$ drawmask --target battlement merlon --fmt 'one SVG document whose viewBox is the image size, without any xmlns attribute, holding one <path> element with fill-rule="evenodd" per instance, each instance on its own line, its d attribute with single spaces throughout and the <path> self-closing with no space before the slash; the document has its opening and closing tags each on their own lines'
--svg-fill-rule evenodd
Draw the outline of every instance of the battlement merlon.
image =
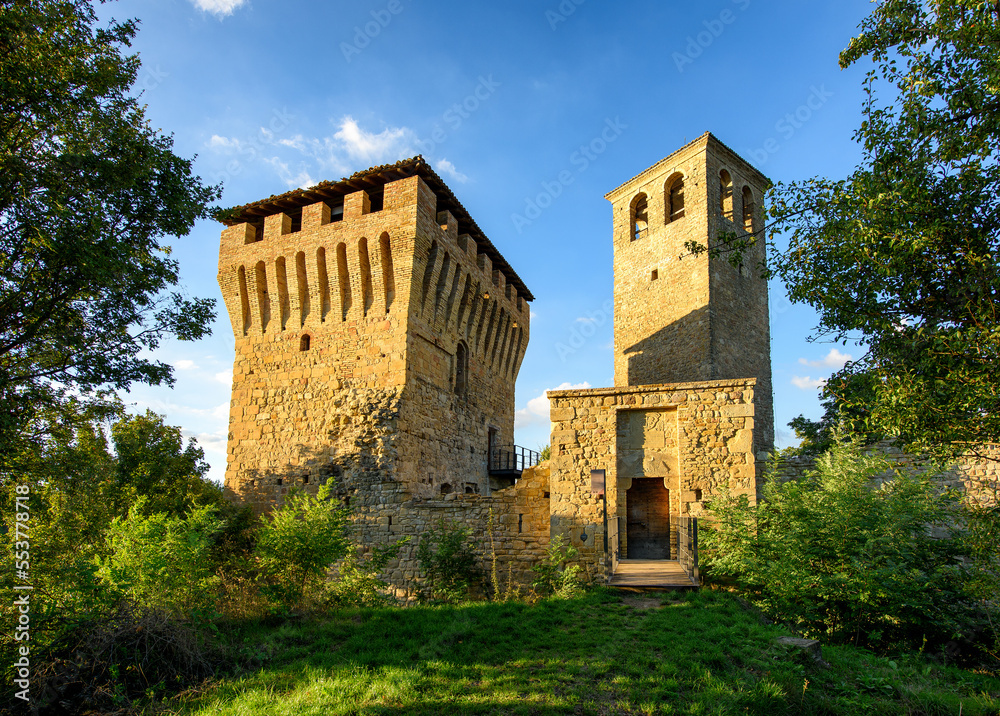
<svg viewBox="0 0 1000 716">
<path fill-rule="evenodd" d="M 490 258 L 493 266 L 503 274 L 505 282 L 512 284 L 524 300 L 531 301 L 534 297 L 517 274 L 479 227 L 451 190 L 421 157 L 417 156 L 396 163 L 367 169 L 336 182 L 323 182 L 307 189 L 298 189 L 224 211 L 218 219 L 228 227 L 223 233 L 220 258 L 224 260 L 227 246 L 243 245 L 262 242 L 303 229 L 363 216 L 386 209 L 394 209 L 416 202 L 416 192 L 411 185 L 405 190 L 396 184 L 402 179 L 419 177 L 436 199 L 437 212 L 450 212 L 455 219 L 457 235 L 469 236 L 475 244 L 477 252 Z M 268 226 L 267 217 L 286 214 L 290 219 L 273 218 Z M 220 269 L 227 262 L 220 259 Z"/>
</svg>

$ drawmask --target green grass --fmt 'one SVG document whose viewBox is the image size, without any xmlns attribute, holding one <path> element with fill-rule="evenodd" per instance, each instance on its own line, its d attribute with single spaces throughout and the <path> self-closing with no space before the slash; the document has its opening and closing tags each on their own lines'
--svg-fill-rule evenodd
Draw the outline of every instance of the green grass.
<svg viewBox="0 0 1000 716">
<path fill-rule="evenodd" d="M 644 597 L 652 608 L 610 591 L 598 590 L 578 600 L 434 607 L 391 608 L 344 612 L 321 620 L 292 622 L 278 627 L 245 627 L 234 636 L 264 664 L 259 670 L 220 680 L 198 695 L 175 700 L 166 706 L 171 714 L 251 716 L 370 714 L 758 714 L 770 716 L 780 714 L 1000 714 L 1000 680 L 957 669 L 939 667 L 917 656 L 892 661 L 849 647 L 824 647 L 824 656 L 832 668 L 823 668 L 773 640 L 786 633 L 779 627 L 763 625 L 726 593 L 709 592 Z"/>
</svg>

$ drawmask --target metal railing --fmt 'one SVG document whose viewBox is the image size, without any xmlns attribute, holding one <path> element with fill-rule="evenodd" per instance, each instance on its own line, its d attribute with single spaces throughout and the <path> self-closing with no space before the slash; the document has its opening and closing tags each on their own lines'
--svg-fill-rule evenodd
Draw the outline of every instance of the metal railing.
<svg viewBox="0 0 1000 716">
<path fill-rule="evenodd" d="M 539 463 L 541 453 L 511 444 L 511 446 L 495 446 L 491 448 L 488 468 L 490 472 L 520 472 Z"/>
<path fill-rule="evenodd" d="M 693 581 L 700 584 L 698 553 L 698 517 L 682 516 L 678 518 L 678 553 L 677 557 L 681 567 L 690 575 Z"/>
</svg>

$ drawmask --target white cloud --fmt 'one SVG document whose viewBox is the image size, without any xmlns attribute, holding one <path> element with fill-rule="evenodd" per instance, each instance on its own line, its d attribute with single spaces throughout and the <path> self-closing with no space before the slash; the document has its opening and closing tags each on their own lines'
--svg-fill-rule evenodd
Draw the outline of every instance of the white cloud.
<svg viewBox="0 0 1000 716">
<path fill-rule="evenodd" d="M 211 13 L 219 17 L 224 17 L 230 15 L 238 8 L 244 5 L 247 0 L 192 0 L 193 4 L 198 8 L 203 11 Z"/>
<path fill-rule="evenodd" d="M 197 364 L 194 361 L 186 359 L 177 360 L 174 364 L 174 367 L 178 370 L 186 371 L 191 370 L 197 370 L 198 368 Z"/>
<path fill-rule="evenodd" d="M 464 183 L 468 181 L 468 176 L 457 170 L 453 163 L 443 157 L 442 159 L 437 162 L 438 168 L 460 183 Z"/>
<path fill-rule="evenodd" d="M 842 353 L 834 347 L 824 358 L 818 361 L 810 361 L 804 358 L 799 359 L 800 364 L 816 368 L 829 368 L 839 370 L 843 368 L 847 362 L 853 360 L 853 355 Z"/>
<path fill-rule="evenodd" d="M 544 390 L 540 395 L 528 401 L 526 407 L 515 412 L 515 429 L 522 428 L 534 424 L 541 424 L 550 422 L 550 406 Z M 592 386 L 587 382 L 573 384 L 564 382 L 551 390 L 559 390 L 586 389 Z"/>
<path fill-rule="evenodd" d="M 265 159 L 264 162 L 274 167 L 280 179 L 284 182 L 291 188 L 307 188 L 317 183 L 310 175 L 304 166 L 300 164 L 297 168 L 293 170 L 288 163 L 282 161 L 276 157 Z"/>
<path fill-rule="evenodd" d="M 236 150 L 240 148 L 241 144 L 239 140 L 235 138 L 231 138 L 213 134 L 208 143 L 208 147 L 213 149 Z"/>
<path fill-rule="evenodd" d="M 232 385 L 233 377 L 233 372 L 231 368 L 229 370 L 218 372 L 213 375 L 214 379 L 219 382 L 225 385 L 230 386 Z"/>
<path fill-rule="evenodd" d="M 815 390 L 823 386 L 827 383 L 827 379 L 816 379 L 806 376 L 807 377 L 794 376 L 791 381 L 795 386 L 803 390 Z"/>
<path fill-rule="evenodd" d="M 337 129 L 332 135 L 321 137 L 310 137 L 299 134 L 279 138 L 262 127 L 260 143 L 284 154 L 263 160 L 274 168 L 281 179 L 291 188 L 304 188 L 315 184 L 314 175 L 321 174 L 330 179 L 348 175 L 354 171 L 382 164 L 391 163 L 414 154 L 416 135 L 411 129 L 404 127 L 388 127 L 377 133 L 363 129 L 352 116 L 344 116 L 337 124 Z M 243 144 L 238 140 L 214 135 L 209 142 L 210 148 L 222 151 L 243 150 Z M 465 177 L 447 162 L 453 172 L 452 176 L 461 181 Z M 299 158 L 289 157 L 288 152 L 298 153 Z"/>
<path fill-rule="evenodd" d="M 366 167 L 400 159 L 410 153 L 415 134 L 409 128 L 387 128 L 377 134 L 363 130 L 351 116 L 345 116 L 341 121 L 338 131 L 332 136 L 351 159 L 363 163 Z"/>
<path fill-rule="evenodd" d="M 533 310 L 529 310 L 529 316 L 530 320 L 534 320 L 537 318 L 538 314 Z"/>
<path fill-rule="evenodd" d="M 574 321 L 586 324 L 593 324 L 597 323 L 598 319 L 594 317 L 578 317 Z"/>
</svg>

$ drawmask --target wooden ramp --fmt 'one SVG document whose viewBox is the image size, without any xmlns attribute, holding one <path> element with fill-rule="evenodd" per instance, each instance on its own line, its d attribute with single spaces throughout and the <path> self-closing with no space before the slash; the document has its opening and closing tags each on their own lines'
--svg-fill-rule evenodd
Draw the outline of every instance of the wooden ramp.
<svg viewBox="0 0 1000 716">
<path fill-rule="evenodd" d="M 677 560 L 626 559 L 619 561 L 614 573 L 608 584 L 612 587 L 647 589 L 696 588 L 700 587 L 681 566 Z"/>
</svg>

